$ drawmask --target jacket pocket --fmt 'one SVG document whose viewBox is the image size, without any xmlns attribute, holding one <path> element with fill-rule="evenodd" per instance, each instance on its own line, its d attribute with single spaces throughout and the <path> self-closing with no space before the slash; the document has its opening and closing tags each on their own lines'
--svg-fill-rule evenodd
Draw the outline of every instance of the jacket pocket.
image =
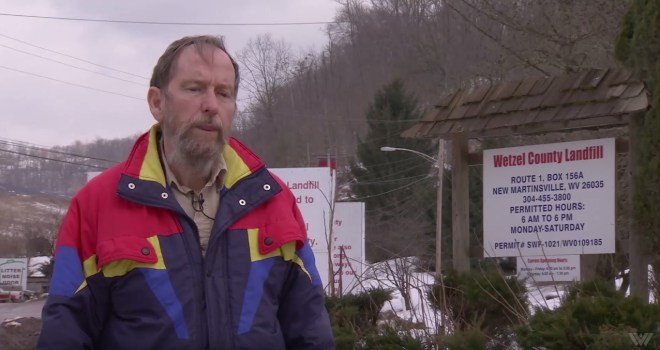
<svg viewBox="0 0 660 350">
<path fill-rule="evenodd" d="M 159 268 L 159 265 L 163 265 L 162 254 L 160 250 L 160 245 L 158 240 L 158 236 L 144 237 L 124 236 L 110 239 L 99 242 L 97 247 L 98 263 L 98 268 L 103 270 L 105 277 L 111 277 L 124 275 L 135 268 L 142 267 Z M 165 266 L 160 266 L 161 269 Z"/>
<path fill-rule="evenodd" d="M 306 238 L 306 234 L 298 223 L 293 218 L 268 222 L 259 230 L 258 239 L 258 247 L 260 254 L 268 254 L 288 243 L 295 242 L 294 246 L 299 248 L 304 242 Z"/>
</svg>

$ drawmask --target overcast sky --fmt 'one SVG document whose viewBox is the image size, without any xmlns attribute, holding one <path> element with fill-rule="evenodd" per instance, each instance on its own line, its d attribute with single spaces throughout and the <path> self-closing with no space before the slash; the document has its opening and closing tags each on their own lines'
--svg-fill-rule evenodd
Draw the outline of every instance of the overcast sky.
<svg viewBox="0 0 660 350">
<path fill-rule="evenodd" d="M 45 146 L 66 145 L 78 140 L 85 142 L 100 138 L 114 138 L 130 136 L 147 130 L 154 121 L 147 107 L 145 97 L 153 65 L 168 44 L 184 35 L 205 34 L 224 35 L 228 49 L 234 55 L 242 49 L 250 38 L 269 32 L 277 39 L 283 39 L 290 43 L 296 55 L 310 49 L 319 50 L 327 43 L 323 25 L 261 26 L 199 26 L 126 24 L 29 18 L 0 15 L 0 138 L 22 141 Z M 0 0 L 0 14 L 158 22 L 241 23 L 331 22 L 339 6 L 334 0 L 249 0 L 231 1 L 215 0 L 193 1 L 158 0 L 114 0 L 110 1 L 58 0 L 18 1 Z M 125 74 L 34 47 L 40 47 L 131 74 Z M 41 56 L 91 71 L 85 71 L 36 57 Z M 125 80 L 129 82 L 111 78 L 106 75 Z"/>
</svg>

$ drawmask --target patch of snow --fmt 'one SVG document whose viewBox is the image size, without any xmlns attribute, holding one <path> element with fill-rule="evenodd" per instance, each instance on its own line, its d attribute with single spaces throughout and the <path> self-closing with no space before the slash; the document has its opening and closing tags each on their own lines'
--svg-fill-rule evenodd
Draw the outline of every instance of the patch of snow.
<svg viewBox="0 0 660 350">
<path fill-rule="evenodd" d="M 526 285 L 528 292 L 527 294 L 528 304 L 530 308 L 530 314 L 532 314 L 539 308 L 543 308 L 553 310 L 560 306 L 562 300 L 566 292 L 566 285 L 559 285 L 537 286 L 532 283 L 527 283 Z"/>
<path fill-rule="evenodd" d="M 66 208 L 61 207 L 56 205 L 47 203 L 37 202 L 38 203 L 34 203 L 34 207 L 41 209 L 43 209 L 54 213 L 63 214 L 66 212 Z"/>
<path fill-rule="evenodd" d="M 652 284 L 655 277 L 654 271 L 652 265 L 648 265 L 648 275 L 649 287 L 651 287 L 651 282 Z M 653 288 L 649 288 L 649 304 L 655 303 L 656 297 L 653 292 Z M 615 285 L 617 290 L 621 288 L 621 286 L 623 279 L 620 275 L 615 278 Z M 624 294 L 626 297 L 630 295 L 630 287 L 629 285 Z M 625 268 L 624 273 L 629 275 L 630 270 Z M 655 281 L 655 283 L 660 283 L 660 281 Z"/>
</svg>

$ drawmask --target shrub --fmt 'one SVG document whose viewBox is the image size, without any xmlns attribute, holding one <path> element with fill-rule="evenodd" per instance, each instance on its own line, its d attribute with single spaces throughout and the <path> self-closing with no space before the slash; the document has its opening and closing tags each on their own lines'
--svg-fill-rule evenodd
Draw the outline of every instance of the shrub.
<svg viewBox="0 0 660 350">
<path fill-rule="evenodd" d="M 402 349 L 419 350 L 430 348 L 424 342 L 426 337 L 415 335 L 419 325 L 395 318 L 379 324 L 378 320 L 384 304 L 391 299 L 391 292 L 378 288 L 355 295 L 348 295 L 341 298 L 337 297 L 327 297 L 326 303 L 331 319 L 335 338 L 336 348 L 340 350 L 355 350 L 359 349 L 388 350 Z"/>
<path fill-rule="evenodd" d="M 482 332 L 478 326 L 473 326 L 463 330 L 458 331 L 451 335 L 441 338 L 441 342 L 451 350 L 481 350 L 486 349 L 489 341 L 488 336 Z"/>
<path fill-rule="evenodd" d="M 447 314 L 455 336 L 443 338 L 449 342 L 461 343 L 460 339 L 474 337 L 469 343 L 478 348 L 478 344 L 482 344 L 484 339 L 488 339 L 488 348 L 509 348 L 512 338 L 512 326 L 520 324 L 520 319 L 526 319 L 528 313 L 527 308 L 526 288 L 518 279 L 503 276 L 497 269 L 461 274 L 453 272 L 448 273 L 442 281 L 436 281 L 429 296 L 430 301 L 436 309 L 443 310 L 445 302 L 447 306 Z M 465 350 L 473 347 L 458 347 Z"/>
<path fill-rule="evenodd" d="M 375 334 L 365 337 L 364 346 L 360 349 L 387 350 L 422 350 L 427 348 L 424 343 L 422 338 L 413 337 L 410 332 L 403 331 L 396 327 L 387 326 L 379 330 L 379 334 Z"/>
<path fill-rule="evenodd" d="M 376 323 L 381 310 L 385 303 L 391 299 L 391 293 L 383 289 L 375 288 L 359 294 L 341 297 L 330 297 L 326 298 L 326 307 L 328 310 L 332 324 L 337 349 L 355 349 L 360 340 L 367 335 L 376 333 Z"/>
<path fill-rule="evenodd" d="M 517 278 L 508 278 L 503 276 L 495 270 L 486 272 L 474 272 L 467 274 L 458 274 L 452 271 L 444 277 L 444 294 L 442 283 L 436 281 L 429 296 L 432 305 L 437 309 L 442 310 L 445 300 L 448 310 L 448 315 L 457 331 L 467 329 L 478 323 L 486 334 L 497 334 L 498 330 L 518 323 L 519 319 L 527 317 L 527 307 L 526 288 Z"/>
<path fill-rule="evenodd" d="M 656 326 L 660 320 L 660 305 L 654 304 L 649 305 L 636 298 L 628 298 L 616 290 L 611 283 L 600 281 L 591 281 L 576 284 L 572 287 L 560 306 L 554 310 L 539 308 L 526 326 L 521 326 L 516 330 L 518 343 L 525 349 L 532 349 L 540 347 L 551 349 L 631 349 L 634 345 L 629 334 L 649 333 L 656 332 Z M 654 336 L 647 346 L 639 348 L 654 349 L 660 344 L 660 337 Z"/>
<path fill-rule="evenodd" d="M 348 295 L 341 297 L 327 297 L 326 304 L 334 325 L 341 326 L 349 326 L 358 332 L 367 330 L 376 326 L 376 322 L 381 310 L 385 303 L 391 299 L 391 293 L 386 290 L 378 288 L 374 288 L 359 294 L 352 295 Z"/>
</svg>

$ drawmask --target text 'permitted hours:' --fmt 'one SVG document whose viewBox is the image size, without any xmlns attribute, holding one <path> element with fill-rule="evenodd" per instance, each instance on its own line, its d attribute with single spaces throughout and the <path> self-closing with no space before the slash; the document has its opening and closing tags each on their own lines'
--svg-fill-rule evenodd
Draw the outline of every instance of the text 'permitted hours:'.
<svg viewBox="0 0 660 350">
<path fill-rule="evenodd" d="M 487 150 L 483 152 L 483 171 L 484 255 L 490 257 L 613 253 L 615 249 L 614 241 L 615 229 L 615 139 L 601 139 Z"/>
</svg>

